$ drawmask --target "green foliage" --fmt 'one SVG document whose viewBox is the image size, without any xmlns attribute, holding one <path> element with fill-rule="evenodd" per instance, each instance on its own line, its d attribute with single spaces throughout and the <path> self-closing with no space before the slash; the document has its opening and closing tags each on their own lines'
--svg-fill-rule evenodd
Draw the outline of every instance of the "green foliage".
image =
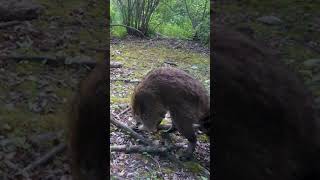
<svg viewBox="0 0 320 180">
<path fill-rule="evenodd" d="M 210 10 L 210 5 L 208 0 L 181 0 L 176 2 L 175 1 L 175 6 L 169 8 L 175 13 L 170 16 L 174 18 L 172 18 L 175 23 L 180 25 L 184 23 L 186 23 L 190 24 L 190 29 L 187 29 L 192 31 L 192 35 L 187 37 L 192 39 L 195 40 L 199 40 L 205 44 L 209 43 L 210 25 L 210 18 L 209 14 Z M 178 11 L 173 10 L 173 9 L 177 9 Z M 179 17 L 177 18 L 174 17 Z"/>
<path fill-rule="evenodd" d="M 158 33 L 165 36 L 173 38 L 187 39 L 191 39 L 198 40 L 205 44 L 208 44 L 210 31 L 209 1 L 207 0 L 167 0 L 165 1 L 160 1 L 159 5 L 155 11 L 152 15 L 149 25 L 149 30 L 147 34 L 151 36 L 155 35 Z M 123 24 L 121 16 L 120 11 L 116 4 L 116 0 L 112 0 L 110 4 L 110 8 L 111 18 L 113 24 Z M 126 29 L 121 27 L 112 27 L 111 34 L 113 36 L 120 37 L 124 37 L 126 34 Z"/>
<path fill-rule="evenodd" d="M 112 35 L 116 37 L 122 38 L 126 36 L 127 34 L 126 29 L 123 27 L 112 27 L 111 32 Z"/>
<path fill-rule="evenodd" d="M 209 44 L 210 40 L 209 36 L 210 32 L 210 18 L 205 18 L 198 26 L 196 31 L 197 33 L 197 38 L 202 42 L 205 44 Z"/>
<path fill-rule="evenodd" d="M 120 12 L 116 5 L 114 0 L 112 0 L 110 4 L 110 15 L 111 19 L 110 23 L 113 24 L 121 24 L 122 20 Z M 111 35 L 117 37 L 122 38 L 126 36 L 127 34 L 126 29 L 124 27 L 120 27 L 116 26 L 118 27 L 111 27 Z"/>
<path fill-rule="evenodd" d="M 185 166 L 189 168 L 187 169 L 190 169 L 192 172 L 196 173 L 200 173 L 202 171 L 201 166 L 200 164 L 196 162 L 190 162 L 192 161 L 188 162 L 185 162 Z"/>
<path fill-rule="evenodd" d="M 192 37 L 192 28 L 190 24 L 184 23 L 186 24 L 181 25 L 173 24 L 165 24 L 159 27 L 157 30 L 159 33 L 169 37 L 184 38 Z"/>
</svg>

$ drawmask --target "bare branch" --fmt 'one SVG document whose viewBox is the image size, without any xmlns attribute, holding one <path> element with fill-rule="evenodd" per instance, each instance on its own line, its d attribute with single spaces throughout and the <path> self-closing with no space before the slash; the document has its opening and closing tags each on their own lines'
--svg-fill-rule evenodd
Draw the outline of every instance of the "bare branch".
<svg viewBox="0 0 320 180">
<path fill-rule="evenodd" d="M 133 27 L 121 24 L 110 24 L 110 26 L 119 26 L 124 27 L 135 30 L 136 31 L 140 33 L 138 34 L 141 34 L 144 38 L 148 38 L 144 35 L 144 33 L 137 29 Z"/>
</svg>

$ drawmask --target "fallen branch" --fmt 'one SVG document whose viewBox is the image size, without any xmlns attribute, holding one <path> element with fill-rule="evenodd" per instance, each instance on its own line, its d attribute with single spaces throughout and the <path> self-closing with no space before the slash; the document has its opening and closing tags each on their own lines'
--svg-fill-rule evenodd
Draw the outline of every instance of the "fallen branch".
<svg viewBox="0 0 320 180">
<path fill-rule="evenodd" d="M 18 25 L 22 23 L 21 21 L 8 21 L 10 22 L 6 22 L 0 23 L 0 28 L 5 28 Z"/>
<path fill-rule="evenodd" d="M 170 37 L 162 34 L 158 32 L 156 32 L 156 35 L 161 38 L 164 39 L 170 39 Z"/>
<path fill-rule="evenodd" d="M 119 128 L 123 129 L 124 130 L 130 134 L 128 135 L 130 135 L 137 139 L 141 140 L 141 142 L 147 145 L 153 145 L 153 143 L 147 139 L 146 139 L 142 136 L 137 133 L 130 128 L 124 124 L 116 120 L 112 117 L 110 117 L 110 122 Z"/>
<path fill-rule="evenodd" d="M 147 38 L 144 34 L 144 33 L 137 29 L 133 27 L 121 24 L 110 24 L 110 26 L 116 26 L 125 27 L 136 31 L 140 34 L 145 38 L 147 39 Z"/>
<path fill-rule="evenodd" d="M 48 152 L 43 156 L 38 159 L 32 163 L 30 164 L 19 173 L 22 173 L 23 175 L 23 172 L 27 172 L 33 169 L 38 166 L 43 165 L 49 162 L 53 157 L 59 153 L 63 152 L 66 148 L 67 147 L 66 144 L 62 143 L 58 145 Z"/>
<path fill-rule="evenodd" d="M 176 66 L 177 66 L 177 64 L 173 62 L 169 61 L 165 61 L 164 63 L 169 65 Z"/>
<path fill-rule="evenodd" d="M 117 152 L 134 153 L 145 153 L 143 152 L 154 154 L 158 154 L 163 153 L 169 150 L 168 148 L 160 147 L 143 146 L 139 145 L 133 145 L 129 146 L 125 145 L 116 145 L 114 146 L 110 146 L 110 151 L 113 152 Z"/>
<path fill-rule="evenodd" d="M 151 147 L 154 147 L 159 149 L 163 148 L 157 145 L 153 144 L 153 142 L 146 139 L 134 131 L 133 130 L 122 123 L 116 120 L 111 116 L 110 119 L 111 123 L 124 130 L 129 133 L 129 135 L 133 136 L 134 138 L 142 140 L 141 142 Z M 181 167 L 186 168 L 184 164 L 178 159 L 173 155 L 168 152 L 169 151 L 164 151 L 162 154 L 166 156 L 169 160 L 177 164 Z M 200 166 L 199 168 L 201 168 L 202 172 L 208 177 L 210 177 L 210 172 L 206 169 L 204 167 Z M 177 147 L 179 147 L 178 145 Z"/>
<path fill-rule="evenodd" d="M 123 79 L 109 79 L 112 81 L 122 81 L 126 83 L 139 83 L 140 81 L 139 80 L 135 80 Z"/>
<path fill-rule="evenodd" d="M 142 143 L 146 144 L 146 145 L 159 148 L 160 147 L 156 145 L 152 142 L 146 139 L 140 135 L 138 134 L 130 128 L 123 124 L 123 123 L 116 121 L 112 116 L 110 119 L 111 123 L 115 124 L 116 126 L 121 128 L 127 131 L 129 134 L 130 135 L 137 139 L 140 139 Z M 169 158 L 168 159 L 177 164 L 181 167 L 184 167 L 184 164 L 172 155 L 166 151 L 162 153 Z"/>
<path fill-rule="evenodd" d="M 130 107 L 127 108 L 117 115 L 119 117 L 123 114 L 127 112 L 132 108 Z"/>
</svg>

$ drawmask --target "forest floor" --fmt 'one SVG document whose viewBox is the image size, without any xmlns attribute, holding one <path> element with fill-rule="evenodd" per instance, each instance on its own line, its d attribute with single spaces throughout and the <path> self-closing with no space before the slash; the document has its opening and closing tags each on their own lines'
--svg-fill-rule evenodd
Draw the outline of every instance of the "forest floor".
<svg viewBox="0 0 320 180">
<path fill-rule="evenodd" d="M 51 66 L 37 62 L 31 62 L 23 60 L 18 62 L 1 58 L 0 64 L 0 179 L 20 179 L 13 175 L 59 144 L 64 142 L 65 135 L 64 130 L 68 100 L 76 89 L 78 83 L 88 72 L 87 67 Z M 312 1 L 302 1 L 298 3 L 291 1 L 280 1 L 275 5 L 268 1 L 252 1 L 242 4 L 237 1 L 229 1 L 222 4 L 217 4 L 217 20 L 250 33 L 254 38 L 264 41 L 282 54 L 282 60 L 299 73 L 314 94 L 320 108 L 320 18 L 319 5 Z M 0 28 L 0 55 L 42 56 L 46 55 L 53 56 L 60 55 L 70 59 L 100 59 L 102 54 L 85 47 L 102 48 L 105 44 L 105 33 L 101 25 L 95 22 L 103 22 L 104 7 L 100 5 L 88 6 L 87 1 L 75 0 L 64 1 L 36 0 L 45 7 L 45 13 L 38 19 L 23 22 L 18 25 Z M 111 69 L 110 114 L 115 115 L 116 119 L 128 125 L 133 123 L 130 111 L 126 111 L 130 101 L 130 95 L 136 82 L 142 78 L 147 72 L 153 68 L 170 64 L 176 64 L 178 68 L 184 69 L 198 79 L 209 89 L 210 85 L 209 68 L 209 55 L 208 50 L 195 43 L 175 40 L 144 40 L 127 38 L 120 40 L 111 40 L 111 60 L 121 62 L 124 67 Z M 182 168 L 163 157 L 146 154 L 129 154 L 112 152 L 110 162 L 111 167 L 110 172 L 120 179 L 207 179 L 200 170 L 200 166 L 210 170 L 210 152 L 208 139 L 199 133 L 197 147 L 194 161 L 185 163 L 186 167 Z M 62 153 L 44 166 L 38 166 L 27 174 L 30 179 L 68 179 L 70 174 L 69 163 L 66 153 Z M 121 130 L 111 124 L 111 145 L 115 144 L 119 145 L 136 144 L 136 140 L 128 136 Z M 270 19 L 277 25 L 267 25 L 256 19 L 271 15 L 280 19 L 281 23 L 277 24 L 278 20 Z M 188 143 L 177 133 L 172 134 L 175 142 Z M 151 138 L 156 141 L 162 139 L 158 135 L 154 136 L 149 135 L 145 138 Z M 181 151 L 171 152 L 179 157 Z"/>
<path fill-rule="evenodd" d="M 194 42 L 190 42 L 166 39 L 164 40 L 143 40 L 132 38 L 128 38 L 124 40 L 111 40 L 111 61 L 116 61 L 123 64 L 123 68 L 111 68 L 110 75 L 111 79 L 110 86 L 110 114 L 119 121 L 131 127 L 135 123 L 130 110 L 128 110 L 130 102 L 130 98 L 134 87 L 137 83 L 146 73 L 155 68 L 174 64 L 175 67 L 185 70 L 203 83 L 209 93 L 210 85 L 210 65 L 209 50 Z M 205 179 L 209 179 L 208 175 L 205 175 L 202 170 L 204 168 L 210 171 L 210 144 L 207 136 L 198 134 L 198 142 L 195 154 L 195 159 L 185 162 L 183 167 L 171 161 L 166 157 L 152 154 L 140 153 L 134 153 L 126 154 L 122 152 L 111 152 L 110 165 L 110 174 L 114 175 L 114 179 Z M 136 139 L 131 138 L 121 130 L 111 124 L 111 130 L 110 145 L 135 145 L 139 144 Z M 187 140 L 181 136 L 178 132 L 170 134 L 175 143 L 187 145 Z M 150 134 L 144 133 L 145 138 L 158 142 L 163 140 L 158 132 L 154 137 Z M 183 154 L 183 150 L 175 150 L 171 152 L 178 159 Z M 170 118 L 166 117 L 162 124 L 170 124 Z"/>
<path fill-rule="evenodd" d="M 98 1 L 72 0 L 67 2 L 61 1 L 34 0 L 44 6 L 44 12 L 37 19 L 20 21 L 16 24 L 0 28 L 0 56 L 20 57 L 18 61 L 11 58 L 0 58 L 0 174 L 0 179 L 70 179 L 70 167 L 66 149 L 61 146 L 65 141 L 66 114 L 69 107 L 69 100 L 77 89 L 79 81 L 91 70 L 85 66 L 69 65 L 59 62 L 55 64 L 47 64 L 45 60 L 26 60 L 31 57 L 49 57 L 53 58 L 64 57 L 66 61 L 71 60 L 77 61 L 102 59 L 103 55 L 101 51 L 107 43 L 103 12 L 106 8 Z M 139 80 L 149 69 L 162 65 L 165 61 L 177 64 L 179 68 L 186 69 L 209 88 L 209 50 L 196 43 L 188 43 L 172 40 L 156 40 L 146 41 L 128 38 L 112 44 L 112 60 L 123 63 L 123 67 L 110 70 L 112 79 L 123 78 L 131 80 Z M 208 169 L 210 160 L 208 139 L 204 136 L 199 135 L 199 143 L 197 149 L 197 158 L 199 162 L 189 164 L 189 170 L 185 172 L 184 168 L 177 168 L 175 164 L 167 161 L 161 157 L 155 157 L 145 154 L 117 154 L 117 159 L 115 153 L 111 154 L 111 167 L 110 172 L 119 177 L 144 178 L 165 177 L 176 178 L 183 177 L 196 178 L 199 174 L 200 165 Z M 130 101 L 129 97 L 134 84 L 114 80 L 111 84 L 110 100 L 111 113 L 116 114 L 126 109 Z M 60 152 L 50 160 L 28 171 L 24 174 L 16 176 L 18 172 L 32 164 L 51 150 L 56 150 Z M 123 144 L 133 142 L 122 132 L 111 126 L 111 143 Z M 130 111 L 118 116 L 121 121 L 131 123 Z M 157 175 L 157 171 L 163 172 Z M 96 4 L 86 4 L 96 2 Z M 137 176 L 133 177 L 138 172 Z"/>
<path fill-rule="evenodd" d="M 58 62 L 54 64 L 48 64 L 42 60 L 27 61 L 27 57 L 49 57 L 54 58 L 63 57 L 67 60 L 90 60 L 102 59 L 104 53 L 93 50 L 105 47 L 107 42 L 104 17 L 105 7 L 102 1 L 71 0 L 67 1 L 34 0 L 35 4 L 39 3 L 43 8 L 43 12 L 38 18 L 30 20 L 12 20 L 13 25 L 0 27 L 0 56 L 21 57 L 19 61 L 11 58 L 0 58 L 0 65 L 0 179 L 64 179 L 70 179 L 69 162 L 66 149 L 60 149 L 60 153 L 51 160 L 29 171 L 22 176 L 14 176 L 20 171 L 44 156 L 44 154 L 64 143 L 66 135 L 65 130 L 67 109 L 69 109 L 69 100 L 77 89 L 79 81 L 91 70 L 85 66 L 78 66 L 68 65 L 63 62 Z"/>
<path fill-rule="evenodd" d="M 217 2 L 214 15 L 215 21 L 218 24 L 224 24 L 243 32 L 254 38 L 267 44 L 279 53 L 282 61 L 285 63 L 302 78 L 309 89 L 313 92 L 318 109 L 320 109 L 320 10 L 319 12 L 320 4 L 315 1 L 292 1 L 288 0 L 274 1 L 265 1 L 253 0 L 242 2 L 243 1 L 230 0 L 232 1 Z"/>
</svg>

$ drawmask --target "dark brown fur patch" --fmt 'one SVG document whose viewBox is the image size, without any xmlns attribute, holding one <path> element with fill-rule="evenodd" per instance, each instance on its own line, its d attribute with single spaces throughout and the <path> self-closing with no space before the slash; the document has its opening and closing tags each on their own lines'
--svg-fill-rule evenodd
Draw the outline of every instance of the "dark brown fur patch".
<svg viewBox="0 0 320 180">
<path fill-rule="evenodd" d="M 236 179 L 257 180 L 289 180 L 313 178 L 320 179 L 319 174 L 310 175 L 315 172 L 315 164 L 319 159 L 317 142 L 319 137 L 319 124 L 313 108 L 313 97 L 294 73 L 290 72 L 287 68 L 272 51 L 237 32 L 231 31 L 225 28 L 215 26 L 212 34 L 213 64 L 213 98 L 214 104 L 213 129 L 213 136 L 216 152 L 214 157 L 216 178 L 227 180 Z"/>
<path fill-rule="evenodd" d="M 107 86 L 106 81 L 108 77 L 108 68 L 107 62 L 102 62 L 104 63 L 97 64 L 93 71 L 89 74 L 87 78 L 82 81 L 80 85 L 80 90 L 73 98 L 69 121 L 69 141 L 71 160 L 72 177 L 76 180 L 102 180 L 107 179 L 108 172 L 107 165 L 107 157 L 108 153 L 107 146 L 107 136 L 108 138 L 107 129 Z"/>
</svg>

